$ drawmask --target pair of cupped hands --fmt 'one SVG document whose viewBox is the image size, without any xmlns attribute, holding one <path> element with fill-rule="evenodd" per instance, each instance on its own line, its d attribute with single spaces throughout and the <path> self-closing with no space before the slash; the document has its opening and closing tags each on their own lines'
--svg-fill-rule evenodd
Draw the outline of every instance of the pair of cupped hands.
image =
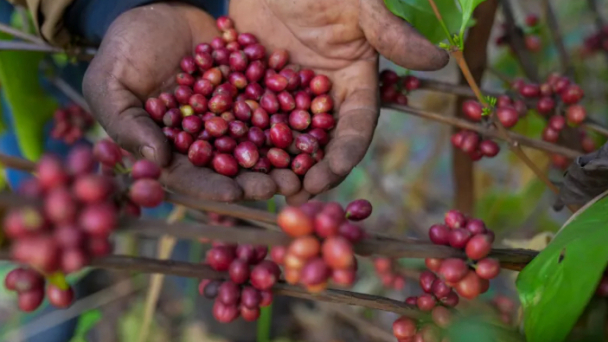
<svg viewBox="0 0 608 342">
<path fill-rule="evenodd" d="M 381 0 L 231 0 L 229 14 L 239 32 L 253 33 L 268 50 L 285 49 L 290 52 L 290 62 L 327 75 L 333 82 L 332 95 L 335 102 L 337 121 L 330 144 L 326 147 L 324 159 L 312 167 L 302 180 L 289 169 L 274 169 L 270 173 L 242 172 L 233 179 L 191 164 L 186 156 L 172 152 L 171 144 L 142 107 L 147 98 L 174 89 L 180 61 L 184 56 L 192 54 L 196 45 L 220 35 L 213 18 L 201 9 L 180 3 L 160 3 L 136 8 L 124 13 L 113 22 L 105 36 L 97 54 L 86 73 L 83 86 L 85 96 L 99 122 L 119 145 L 135 155 L 155 162 L 164 168 L 162 181 L 170 190 L 199 198 L 220 201 L 265 200 L 277 193 L 285 196 L 289 204 L 298 204 L 339 184 L 363 158 L 371 142 L 379 116 L 378 63 L 380 54 L 402 67 L 415 70 L 435 70 L 447 65 L 448 55 L 425 39 L 404 21 L 390 13 Z"/>
</svg>

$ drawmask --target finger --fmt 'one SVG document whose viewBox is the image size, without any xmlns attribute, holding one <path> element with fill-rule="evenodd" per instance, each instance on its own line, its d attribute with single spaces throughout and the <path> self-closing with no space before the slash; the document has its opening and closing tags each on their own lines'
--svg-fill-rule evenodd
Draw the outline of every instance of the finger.
<svg viewBox="0 0 608 342">
<path fill-rule="evenodd" d="M 326 158 L 313 166 L 307 173 L 304 179 L 303 185 L 303 189 L 310 194 L 319 194 L 327 191 L 342 181 L 346 177 L 342 176 L 339 176 L 332 172 L 329 165 L 329 162 Z"/>
<path fill-rule="evenodd" d="M 160 181 L 173 191 L 206 200 L 226 202 L 233 202 L 239 200 L 243 197 L 243 191 L 239 186 L 236 181 L 230 178 L 216 173 L 210 169 L 197 167 L 190 163 L 187 157 L 176 153 L 169 167 L 164 169 Z"/>
<path fill-rule="evenodd" d="M 243 191 L 244 199 L 251 200 L 266 200 L 272 197 L 276 192 L 277 187 L 274 181 L 269 175 L 257 172 L 243 172 L 236 177 L 236 182 L 239 184 Z"/>
<path fill-rule="evenodd" d="M 442 49 L 438 48 L 421 35 L 405 21 L 392 14 L 385 5 L 383 0 L 361 0 L 360 23 L 361 28 L 370 44 L 382 55 L 386 58 L 399 65 L 406 68 L 416 70 L 436 70 L 442 68 L 448 63 L 449 59 L 447 52 Z"/>
<path fill-rule="evenodd" d="M 305 190 L 301 190 L 301 191 L 291 196 L 285 198 L 288 205 L 295 206 L 299 206 L 307 202 L 312 196 L 310 193 Z"/>
<path fill-rule="evenodd" d="M 371 88 L 359 88 L 348 94 L 345 100 L 340 106 L 337 124 L 332 139 L 326 149 L 324 160 L 328 162 L 329 170 L 336 175 L 342 177 L 347 175 L 363 158 L 372 140 L 377 123 L 379 114 L 379 104 L 378 100 L 377 89 Z M 366 70 L 361 70 L 361 75 L 365 76 Z M 376 84 L 375 78 L 371 80 L 370 84 Z"/>
<path fill-rule="evenodd" d="M 275 169 L 270 172 L 270 175 L 277 187 L 277 193 L 287 197 L 295 194 L 300 191 L 302 185 L 300 180 L 296 174 L 292 171 L 287 169 Z"/>
<path fill-rule="evenodd" d="M 112 139 L 122 147 L 139 157 L 148 159 L 163 167 L 168 165 L 172 156 L 170 144 L 158 126 L 143 109 L 143 103 L 132 93 L 121 84 L 116 78 L 112 77 L 105 66 L 104 56 L 99 56 L 94 60 L 85 75 L 83 82 L 83 93 L 93 113 Z"/>
</svg>

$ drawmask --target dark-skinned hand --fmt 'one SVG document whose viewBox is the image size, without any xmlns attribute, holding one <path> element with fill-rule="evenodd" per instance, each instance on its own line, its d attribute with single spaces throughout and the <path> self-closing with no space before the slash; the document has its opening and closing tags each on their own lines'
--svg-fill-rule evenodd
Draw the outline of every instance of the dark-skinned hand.
<svg viewBox="0 0 608 342">
<path fill-rule="evenodd" d="M 381 0 L 297 0 L 230 0 L 230 14 L 240 32 L 252 32 L 271 51 L 275 49 L 288 49 L 291 62 L 327 75 L 333 82 L 332 94 L 334 98 L 338 122 L 324 159 L 309 170 L 302 182 L 290 169 L 274 170 L 269 174 L 242 172 L 234 179 L 217 174 L 213 170 L 192 166 L 185 156 L 172 152 L 170 144 L 159 128 L 142 108 L 146 99 L 163 91 L 173 91 L 181 57 L 192 53 L 195 46 L 219 35 L 213 19 L 201 9 L 179 4 L 157 4 L 136 8 L 123 14 L 112 24 L 86 74 L 83 87 L 85 96 L 98 120 L 117 143 L 137 156 L 147 158 L 165 167 L 162 180 L 171 190 L 204 199 L 226 201 L 267 199 L 276 193 L 285 195 L 289 203 L 300 203 L 339 184 L 362 159 L 371 142 L 379 113 L 378 74 L 378 52 L 399 65 L 413 70 L 435 70 L 444 66 L 448 59 L 447 54 L 430 43 L 404 22 L 390 13 Z"/>
<path fill-rule="evenodd" d="M 223 201 L 234 201 L 244 199 L 267 199 L 276 192 L 276 183 L 267 174 L 244 172 L 233 179 L 217 174 L 212 169 L 196 167 L 189 162 L 186 156 L 172 152 L 172 147 L 157 124 L 150 118 L 143 108 L 146 99 L 163 91 L 173 92 L 175 85 L 175 75 L 180 72 L 179 65 L 182 58 L 191 54 L 197 44 L 209 41 L 220 34 L 216 27 L 214 19 L 202 10 L 188 5 L 160 3 L 136 8 L 124 13 L 113 22 L 103 40 L 98 52 L 87 71 L 83 86 L 84 94 L 96 117 L 109 134 L 118 144 L 138 157 L 147 158 L 164 167 L 162 182 L 173 191 L 204 199 Z"/>
</svg>

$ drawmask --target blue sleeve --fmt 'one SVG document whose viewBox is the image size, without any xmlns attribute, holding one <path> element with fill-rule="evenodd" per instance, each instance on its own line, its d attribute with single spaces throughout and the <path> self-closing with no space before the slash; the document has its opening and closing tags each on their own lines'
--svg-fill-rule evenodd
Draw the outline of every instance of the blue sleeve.
<svg viewBox="0 0 608 342">
<path fill-rule="evenodd" d="M 161 0 L 75 0 L 67 9 L 64 17 L 64 21 L 67 28 L 73 35 L 83 38 L 87 42 L 98 46 L 110 25 L 119 15 L 133 8 L 159 2 L 164 2 Z M 223 15 L 226 11 L 227 0 L 179 0 L 179 2 L 187 3 L 205 10 L 210 14 L 216 17 Z"/>
</svg>

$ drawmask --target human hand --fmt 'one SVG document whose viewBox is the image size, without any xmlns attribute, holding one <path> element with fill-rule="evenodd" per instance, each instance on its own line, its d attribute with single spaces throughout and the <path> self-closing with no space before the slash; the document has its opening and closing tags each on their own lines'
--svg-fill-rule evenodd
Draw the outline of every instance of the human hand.
<svg viewBox="0 0 608 342">
<path fill-rule="evenodd" d="M 283 180 L 280 175 L 273 178 L 266 174 L 250 172 L 243 172 L 233 179 L 216 173 L 211 169 L 197 167 L 191 164 L 186 156 L 172 152 L 172 147 L 160 128 L 143 109 L 146 99 L 163 91 L 173 91 L 175 87 L 175 75 L 179 72 L 179 65 L 182 58 L 191 54 L 197 44 L 207 42 L 219 35 L 214 19 L 203 11 L 187 5 L 175 4 L 154 4 L 133 9 L 123 14 L 114 21 L 105 36 L 98 52 L 86 73 L 83 85 L 84 94 L 95 116 L 114 141 L 137 157 L 152 160 L 164 168 L 162 180 L 165 185 L 177 192 L 200 198 L 221 201 L 233 201 L 241 199 L 268 199 L 277 192 L 277 184 L 291 186 L 298 181 L 294 173 Z"/>
<path fill-rule="evenodd" d="M 378 72 L 378 52 L 398 65 L 415 70 L 434 70 L 442 68 L 448 61 L 447 53 L 433 45 L 402 20 L 390 13 L 381 0 L 304 0 L 296 1 L 274 0 L 230 0 L 230 14 L 239 32 L 254 33 L 269 52 L 279 48 L 290 51 L 290 63 L 297 64 L 327 75 L 334 82 L 331 94 L 334 98 L 337 122 L 332 139 L 325 151 L 325 158 L 310 169 L 304 178 L 301 191 L 286 198 L 291 203 L 300 203 L 339 184 L 363 158 L 372 140 L 379 113 Z"/>
</svg>

